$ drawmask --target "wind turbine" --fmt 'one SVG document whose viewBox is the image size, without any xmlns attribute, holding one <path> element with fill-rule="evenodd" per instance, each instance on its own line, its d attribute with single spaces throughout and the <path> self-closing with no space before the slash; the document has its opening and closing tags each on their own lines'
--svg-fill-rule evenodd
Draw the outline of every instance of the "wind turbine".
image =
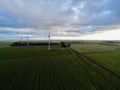
<svg viewBox="0 0 120 90">
<path fill-rule="evenodd" d="M 25 37 L 27 38 L 27 46 L 29 46 L 29 37 Z"/>
<path fill-rule="evenodd" d="M 51 41 L 50 39 L 51 35 L 50 37 L 50 32 L 49 30 L 48 39 L 49 39 L 48 44 L 48 49 L 50 52 L 51 49 L 51 45 L 50 47 Z"/>
</svg>

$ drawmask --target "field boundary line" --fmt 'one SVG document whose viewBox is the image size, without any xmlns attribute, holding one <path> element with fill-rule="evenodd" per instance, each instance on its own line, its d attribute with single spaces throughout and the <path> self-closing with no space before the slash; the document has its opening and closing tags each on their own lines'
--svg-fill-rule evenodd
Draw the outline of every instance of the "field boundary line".
<svg viewBox="0 0 120 90">
<path fill-rule="evenodd" d="M 89 58 L 83 55 L 83 54 L 76 51 L 71 48 L 68 48 L 68 51 L 74 54 L 76 54 L 76 57 L 77 55 L 80 59 L 81 57 L 81 61 L 82 60 L 90 66 L 98 73 L 105 79 L 109 82 L 115 86 L 116 86 L 117 89 L 120 90 L 120 84 L 119 86 L 120 82 L 120 76 L 119 76 L 115 74 L 111 71 L 107 69 L 101 65 L 95 62 Z"/>
</svg>

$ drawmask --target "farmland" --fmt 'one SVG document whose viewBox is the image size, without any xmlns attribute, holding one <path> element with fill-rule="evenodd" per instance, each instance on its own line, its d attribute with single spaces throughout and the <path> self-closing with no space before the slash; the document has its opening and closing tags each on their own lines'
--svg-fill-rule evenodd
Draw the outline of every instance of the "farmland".
<svg viewBox="0 0 120 90">
<path fill-rule="evenodd" d="M 90 54 L 86 54 L 86 56 L 90 58 L 96 62 L 102 65 L 108 69 L 112 71 L 120 76 L 120 64 L 119 66 L 120 62 L 120 52 L 108 52 L 106 53 L 102 53 Z"/>
<path fill-rule="evenodd" d="M 0 40 L 0 48 L 5 47 L 9 47 L 11 43 L 12 44 L 14 41 L 8 41 L 10 40 L 3 41 L 5 40 Z"/>
<path fill-rule="evenodd" d="M 102 68 L 103 72 L 105 69 L 107 74 L 108 72 L 107 76 L 108 74 L 110 77 L 109 73 L 113 73 L 111 74 L 114 75 L 114 76 L 119 78 L 116 79 L 120 81 L 120 46 L 118 45 L 108 45 L 96 43 L 83 44 L 77 43 L 79 44 L 72 44 L 71 48 L 77 52 L 80 56 L 85 58 L 89 61 L 95 64 L 96 66 L 97 67 Z M 102 74 L 101 72 L 100 74 Z"/>
<path fill-rule="evenodd" d="M 117 90 L 116 86 L 112 85 L 109 81 L 104 78 L 90 66 L 86 63 L 80 58 L 75 54 L 69 51 L 69 49 L 59 48 L 61 47 L 56 46 L 52 47 L 52 51 L 48 51 L 46 46 L 42 46 L 42 47 L 9 47 L 0 48 L 0 90 Z"/>
<path fill-rule="evenodd" d="M 100 45 L 99 43 L 95 44 L 96 43 L 88 44 L 90 43 L 86 44 L 72 44 L 72 49 L 73 49 L 79 52 L 80 53 L 93 53 L 91 52 L 95 53 L 100 52 L 105 52 L 116 51 L 120 51 L 120 45 Z"/>
</svg>

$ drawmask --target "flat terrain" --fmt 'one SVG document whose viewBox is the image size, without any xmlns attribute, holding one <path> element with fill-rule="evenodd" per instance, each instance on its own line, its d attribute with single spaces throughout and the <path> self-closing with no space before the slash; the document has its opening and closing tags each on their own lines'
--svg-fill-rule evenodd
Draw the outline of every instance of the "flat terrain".
<svg viewBox="0 0 120 90">
<path fill-rule="evenodd" d="M 89 43 L 85 44 L 72 44 L 72 49 L 78 52 L 80 54 L 78 55 L 84 56 L 88 60 L 96 64 L 97 66 L 106 70 L 109 76 L 109 73 L 111 73 L 116 77 L 118 77 L 118 81 L 120 81 L 120 45 L 119 45 L 116 44 L 112 45 L 108 44 L 110 45 L 105 45 L 97 43 L 96 44 L 94 43 L 90 44 L 92 43 L 88 44 Z"/>
<path fill-rule="evenodd" d="M 10 45 L 11 44 L 15 41 L 6 41 L 0 40 L 0 48 L 5 47 L 9 47 Z"/>
<path fill-rule="evenodd" d="M 92 54 L 94 53 L 90 54 L 85 54 L 85 55 L 93 60 L 98 63 L 102 65 L 108 69 L 112 71 L 119 76 L 120 76 L 120 51 L 118 52 L 114 52 L 100 53 L 96 53 Z"/>
<path fill-rule="evenodd" d="M 105 79 L 90 66 L 86 63 L 80 58 L 76 55 L 68 50 L 69 49 L 65 49 L 58 47 L 54 46 L 53 50 L 49 51 L 48 52 L 47 47 L 14 47 L 4 48 L 0 48 L 0 90 L 117 90 L 115 86 L 107 80 Z"/>
<path fill-rule="evenodd" d="M 118 45 L 108 45 L 94 44 L 74 44 L 72 45 L 72 49 L 73 49 L 82 54 L 83 54 L 97 63 L 102 65 L 108 69 L 109 69 L 120 76 L 120 46 Z"/>
<path fill-rule="evenodd" d="M 80 53 L 91 53 L 94 52 L 92 53 L 101 52 L 105 52 L 116 51 L 120 51 L 120 45 L 108 45 L 94 44 L 95 43 L 91 44 L 87 43 L 89 44 L 72 44 L 71 48 L 72 46 L 72 50 L 73 49 L 79 52 Z"/>
</svg>

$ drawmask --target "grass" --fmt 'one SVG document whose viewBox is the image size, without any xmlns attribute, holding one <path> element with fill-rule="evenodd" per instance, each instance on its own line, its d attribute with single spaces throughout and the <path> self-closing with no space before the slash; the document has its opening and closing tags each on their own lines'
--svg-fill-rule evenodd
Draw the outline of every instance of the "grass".
<svg viewBox="0 0 120 90">
<path fill-rule="evenodd" d="M 66 49 L 63 49 L 56 47 L 51 51 L 49 51 L 48 52 L 47 47 L 12 47 L 8 48 L 0 48 L 0 90 L 116 90 L 115 86 L 114 86 L 97 73 L 97 72 L 75 55 L 71 53 Z"/>
<path fill-rule="evenodd" d="M 119 76 L 120 76 L 120 46 L 118 45 L 108 45 L 92 44 L 74 44 L 72 45 L 72 49 L 73 49 L 80 53 L 81 54 L 85 55 L 86 56 L 97 63 L 101 65 L 112 72 Z"/>
<path fill-rule="evenodd" d="M 120 76 L 120 52 L 109 52 L 107 53 L 98 53 L 90 54 L 86 54 L 86 56 L 90 58 L 96 62 L 102 65 L 108 69 L 115 73 L 119 76 Z"/>
<path fill-rule="evenodd" d="M 94 52 L 92 53 L 99 52 L 103 52 L 116 51 L 120 51 L 120 45 L 105 45 L 95 44 L 91 44 L 87 43 L 89 44 L 73 44 L 72 43 L 71 48 L 79 52 L 80 53 L 89 53 Z"/>
<path fill-rule="evenodd" d="M 11 46 L 9 45 L 12 44 L 13 41 L 4 41 L 0 40 L 0 48 L 7 47 Z"/>
</svg>

